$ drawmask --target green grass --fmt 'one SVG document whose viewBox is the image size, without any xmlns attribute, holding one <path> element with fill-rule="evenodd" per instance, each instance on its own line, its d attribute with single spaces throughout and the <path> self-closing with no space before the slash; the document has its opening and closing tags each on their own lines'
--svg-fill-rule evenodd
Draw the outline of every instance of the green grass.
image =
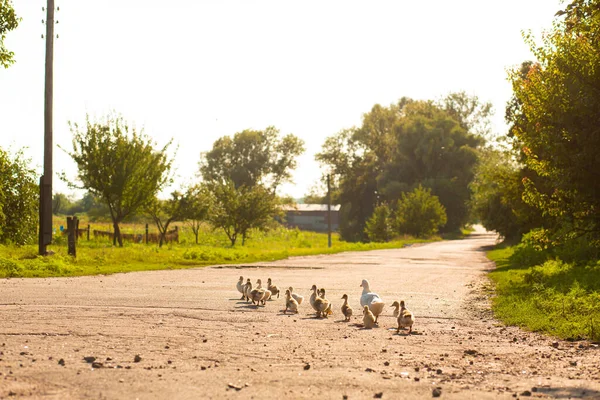
<svg viewBox="0 0 600 400">
<path fill-rule="evenodd" d="M 91 275 L 166 269 L 176 269 L 219 264 L 234 264 L 279 260 L 294 256 L 299 256 L 379 249 L 399 248 L 412 243 L 431 241 L 439 238 L 425 240 L 406 238 L 383 243 L 349 243 L 340 240 L 337 234 L 332 235 L 332 248 L 327 248 L 327 235 L 323 234 L 282 228 L 274 229 L 267 233 L 253 232 L 245 246 L 237 245 L 233 248 L 223 233 L 204 227 L 200 233 L 198 246 L 190 229 L 185 226 L 180 226 L 180 243 L 166 244 L 160 249 L 157 244 L 137 244 L 124 242 L 124 248 L 114 247 L 108 238 L 85 240 L 79 240 L 77 247 L 77 258 L 67 255 L 66 237 L 55 235 L 54 244 L 48 248 L 56 253 L 52 256 L 44 257 L 37 255 L 37 245 L 23 246 L 0 246 L 0 278 L 13 277 L 46 277 Z M 143 224 L 124 226 L 123 232 L 142 233 L 144 228 Z M 92 229 L 109 230 L 107 226 L 100 227 L 99 224 L 92 224 Z"/>
<path fill-rule="evenodd" d="M 566 263 L 558 259 L 547 260 L 532 266 L 528 266 L 519 247 L 497 248 L 487 253 L 489 259 L 496 262 L 497 268 L 489 274 L 496 286 L 496 295 L 493 301 L 493 310 L 496 316 L 506 324 L 520 326 L 533 331 L 538 331 L 564 339 L 576 340 L 583 339 L 600 340 L 600 262 L 577 263 Z"/>
</svg>

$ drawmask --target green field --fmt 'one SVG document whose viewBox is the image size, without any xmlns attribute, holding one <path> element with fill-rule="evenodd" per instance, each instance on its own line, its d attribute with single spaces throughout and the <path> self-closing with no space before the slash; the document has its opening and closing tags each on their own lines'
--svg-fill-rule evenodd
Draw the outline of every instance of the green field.
<svg viewBox="0 0 600 400">
<path fill-rule="evenodd" d="M 493 300 L 493 310 L 497 318 L 510 325 L 514 325 L 556 336 L 560 338 L 573 340 L 582 339 L 600 340 L 600 262 L 582 264 L 566 263 L 557 259 L 549 260 L 530 267 L 515 248 L 499 248 L 488 253 L 488 257 L 497 264 L 497 268 L 489 274 L 496 287 L 496 295 Z"/>
<path fill-rule="evenodd" d="M 291 256 L 299 256 L 403 247 L 413 243 L 439 240 L 439 238 L 424 240 L 408 238 L 395 240 L 385 243 L 352 243 L 340 241 L 337 234 L 332 235 L 332 248 L 327 248 L 327 234 L 317 233 L 279 227 L 268 232 L 253 232 L 245 246 L 238 245 L 231 247 L 227 237 L 220 231 L 214 231 L 208 226 L 203 227 L 199 236 L 199 244 L 195 244 L 195 238 L 190 228 L 184 225 L 179 225 L 180 233 L 179 243 L 169 243 L 160 248 L 155 243 L 139 244 L 124 242 L 124 248 L 114 247 L 108 237 L 88 240 L 84 237 L 78 241 L 76 258 L 68 255 L 66 237 L 57 229 L 54 242 L 48 249 L 54 251 L 55 255 L 44 257 L 37 255 L 38 250 L 37 245 L 21 246 L 0 246 L 0 278 L 13 277 L 48 277 L 105 274 L 164 269 L 177 269 L 219 264 L 246 263 L 284 259 Z M 126 224 L 121 228 L 124 233 L 145 233 L 145 224 Z M 100 224 L 93 223 L 91 229 L 111 231 L 109 223 Z M 80 224 L 80 228 L 88 227 L 86 222 Z"/>
</svg>

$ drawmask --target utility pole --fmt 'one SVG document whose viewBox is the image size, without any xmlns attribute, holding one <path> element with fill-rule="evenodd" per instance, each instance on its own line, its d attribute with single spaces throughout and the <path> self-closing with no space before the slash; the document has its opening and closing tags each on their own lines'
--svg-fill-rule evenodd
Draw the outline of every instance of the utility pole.
<svg viewBox="0 0 600 400">
<path fill-rule="evenodd" d="M 327 199 L 328 229 L 328 247 L 331 248 L 332 246 L 332 240 L 331 236 L 332 232 L 331 215 L 331 195 L 330 178 L 330 174 L 328 174 L 327 177 Z"/>
<path fill-rule="evenodd" d="M 39 255 L 47 255 L 47 245 L 51 244 L 52 240 L 52 191 L 53 169 L 53 63 L 54 27 L 54 0 L 47 0 L 46 14 L 46 38 L 45 79 L 44 124 L 44 167 L 43 174 L 40 180 L 39 229 Z"/>
</svg>

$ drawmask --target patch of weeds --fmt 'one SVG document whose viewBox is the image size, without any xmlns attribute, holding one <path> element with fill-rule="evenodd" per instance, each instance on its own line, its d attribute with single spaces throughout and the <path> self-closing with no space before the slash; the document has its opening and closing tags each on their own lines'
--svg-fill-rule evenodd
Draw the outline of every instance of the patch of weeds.
<svg viewBox="0 0 600 400">
<path fill-rule="evenodd" d="M 565 339 L 583 339 L 600 340 L 600 262 L 592 261 L 585 263 L 565 262 L 559 259 L 546 260 L 537 265 L 527 266 L 520 264 L 524 259 L 529 263 L 533 259 L 530 253 L 523 259 L 522 247 L 518 249 L 512 248 L 490 251 L 487 256 L 499 266 L 489 274 L 495 285 L 496 295 L 493 299 L 493 310 L 496 316 L 507 324 L 521 326 L 533 331 L 539 331 Z M 521 256 L 514 257 L 517 251 L 521 251 Z M 534 254 L 535 258 L 545 258 Z"/>
</svg>

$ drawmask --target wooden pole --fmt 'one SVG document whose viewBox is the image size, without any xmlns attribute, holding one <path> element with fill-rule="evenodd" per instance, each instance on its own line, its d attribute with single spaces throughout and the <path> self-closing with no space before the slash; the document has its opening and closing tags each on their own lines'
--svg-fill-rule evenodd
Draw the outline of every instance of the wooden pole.
<svg viewBox="0 0 600 400">
<path fill-rule="evenodd" d="M 68 242 L 68 254 L 76 258 L 76 242 L 78 223 L 78 217 L 67 217 Z"/>
<path fill-rule="evenodd" d="M 41 179 L 40 198 L 40 220 L 39 251 L 40 255 L 47 255 L 47 245 L 51 244 L 52 240 L 52 191 L 53 169 L 53 64 L 54 15 L 54 0 L 47 0 L 46 31 L 45 87 L 44 116 L 44 172 Z"/>
<path fill-rule="evenodd" d="M 330 174 L 328 174 L 327 177 L 327 209 L 328 231 L 328 247 L 331 248 L 332 246 L 332 240 L 331 236 L 332 232 L 331 215 L 331 195 L 330 178 Z"/>
</svg>

